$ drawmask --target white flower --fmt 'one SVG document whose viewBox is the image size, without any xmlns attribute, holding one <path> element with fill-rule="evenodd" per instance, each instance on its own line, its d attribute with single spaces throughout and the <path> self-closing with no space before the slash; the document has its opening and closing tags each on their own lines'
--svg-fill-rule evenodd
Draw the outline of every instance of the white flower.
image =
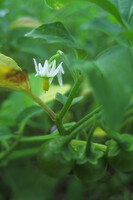
<svg viewBox="0 0 133 200">
<path fill-rule="evenodd" d="M 57 74 L 58 81 L 60 86 L 64 85 L 63 84 L 62 79 L 62 74 L 64 74 L 64 71 L 62 65 L 62 61 L 58 67 L 59 67 L 59 70 Z"/>
<path fill-rule="evenodd" d="M 56 69 L 56 60 L 53 61 L 53 64 L 51 68 L 48 62 L 48 60 L 45 60 L 44 65 L 43 67 L 40 62 L 38 65 L 36 61 L 33 57 L 33 59 L 35 66 L 36 73 L 35 77 L 38 76 L 43 77 L 45 79 L 49 80 L 50 85 L 51 84 L 53 80 L 53 79 L 57 74 L 58 81 L 60 86 L 64 85 L 63 84 L 62 81 L 62 74 L 64 74 L 64 71 L 62 65 L 62 61 Z"/>
</svg>

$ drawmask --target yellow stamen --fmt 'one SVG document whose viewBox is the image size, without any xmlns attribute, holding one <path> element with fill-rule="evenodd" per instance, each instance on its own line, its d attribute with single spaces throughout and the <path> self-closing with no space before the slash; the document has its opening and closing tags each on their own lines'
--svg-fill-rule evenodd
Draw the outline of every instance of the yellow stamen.
<svg viewBox="0 0 133 200">
<path fill-rule="evenodd" d="M 44 78 L 43 83 L 42 87 L 43 85 L 43 90 L 48 91 L 49 89 L 49 85 L 50 87 L 49 83 L 49 79 L 45 79 Z"/>
</svg>

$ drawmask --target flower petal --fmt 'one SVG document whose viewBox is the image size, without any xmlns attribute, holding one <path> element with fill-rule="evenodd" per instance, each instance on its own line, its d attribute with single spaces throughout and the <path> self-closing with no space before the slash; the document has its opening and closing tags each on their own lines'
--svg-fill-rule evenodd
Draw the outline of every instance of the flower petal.
<svg viewBox="0 0 133 200">
<path fill-rule="evenodd" d="M 53 76 L 53 74 L 56 68 L 56 60 L 54 60 L 53 63 L 53 65 L 49 75 L 52 76 Z"/>
<path fill-rule="evenodd" d="M 64 70 L 62 66 L 61 67 L 61 71 L 64 75 Z M 62 63 L 61 62 L 61 64 L 62 64 Z"/>
<path fill-rule="evenodd" d="M 43 69 L 41 63 L 39 63 L 38 66 L 39 70 L 39 74 L 42 75 L 42 71 Z"/>
<path fill-rule="evenodd" d="M 51 84 L 53 80 L 53 78 L 49 79 L 49 84 Z"/>
<path fill-rule="evenodd" d="M 35 77 L 39 76 L 39 74 L 35 74 Z"/>
<path fill-rule="evenodd" d="M 36 72 L 37 72 L 38 75 L 39 73 L 39 71 L 37 63 L 34 57 L 33 59 L 34 63 Z"/>
<path fill-rule="evenodd" d="M 56 76 L 60 70 L 62 66 L 61 63 L 59 65 L 53 73 L 52 76 Z"/>
<path fill-rule="evenodd" d="M 57 78 L 60 86 L 64 85 L 63 84 L 62 78 L 62 74 L 61 70 L 60 70 L 57 75 Z"/>
<path fill-rule="evenodd" d="M 45 76 L 49 76 L 49 67 L 48 60 L 45 60 L 44 66 L 42 71 L 42 75 Z"/>
</svg>

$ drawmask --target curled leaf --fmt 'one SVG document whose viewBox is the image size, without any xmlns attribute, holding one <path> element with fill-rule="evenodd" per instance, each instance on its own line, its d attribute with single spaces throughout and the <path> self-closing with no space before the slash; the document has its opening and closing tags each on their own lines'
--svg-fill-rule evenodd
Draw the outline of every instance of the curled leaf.
<svg viewBox="0 0 133 200">
<path fill-rule="evenodd" d="M 30 85 L 28 77 L 26 73 L 21 70 L 21 69 L 14 60 L 9 57 L 6 56 L 2 54 L 0 54 L 0 87 L 9 88 L 21 91 L 30 91 Z"/>
</svg>

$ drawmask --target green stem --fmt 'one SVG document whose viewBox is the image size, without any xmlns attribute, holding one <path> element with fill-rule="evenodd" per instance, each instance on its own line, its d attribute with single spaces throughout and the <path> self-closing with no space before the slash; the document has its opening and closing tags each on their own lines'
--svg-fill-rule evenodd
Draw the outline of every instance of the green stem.
<svg viewBox="0 0 133 200">
<path fill-rule="evenodd" d="M 100 106 L 94 110 L 90 113 L 88 114 L 80 120 L 68 130 L 68 134 L 79 126 L 90 118 L 95 114 L 101 111 L 101 106 Z"/>
<path fill-rule="evenodd" d="M 58 136 L 59 135 L 57 131 L 48 135 L 37 136 L 29 137 L 25 137 L 21 138 L 20 143 L 29 143 L 44 142 L 46 140 L 52 139 Z"/>
<path fill-rule="evenodd" d="M 8 158 L 8 160 L 20 159 L 24 157 L 24 158 L 27 157 L 36 155 L 38 151 L 40 148 L 41 147 L 34 147 L 36 148 L 32 148 L 21 150 L 17 150 L 12 153 Z M 86 146 L 86 141 L 76 140 L 71 140 L 70 144 L 73 146 L 81 145 Z M 107 150 L 107 149 L 106 145 L 95 143 L 91 142 L 95 145 L 96 148 L 104 152 L 108 151 Z M 40 137 L 40 141 L 43 141 L 43 137 L 42 140 Z"/>
<path fill-rule="evenodd" d="M 63 126 L 62 121 L 63 120 L 57 120 L 56 122 L 55 120 L 56 127 L 58 130 L 60 135 L 66 135 L 66 131 Z"/>
<path fill-rule="evenodd" d="M 64 53 L 62 51 L 58 50 L 56 54 L 57 55 L 54 55 L 50 58 L 48 62 L 49 62 L 49 65 L 54 59 L 57 60 L 57 58 L 61 57 Z"/>
<path fill-rule="evenodd" d="M 25 142 L 29 143 L 36 142 L 42 142 L 49 139 L 52 139 L 58 136 L 58 132 L 55 132 L 49 135 L 40 136 L 28 137 L 22 138 L 20 142 L 25 143 Z M 71 139 L 75 136 L 76 133 L 80 131 L 91 123 L 96 119 L 96 116 L 93 116 L 93 117 L 89 119 L 78 127 L 73 131 L 72 131 L 71 135 L 65 136 L 66 138 L 67 143 L 69 143 Z"/>
<path fill-rule="evenodd" d="M 92 123 L 95 119 L 96 121 L 96 116 L 95 115 L 93 116 L 89 119 L 73 130 L 70 135 L 66 136 L 68 137 L 68 144 L 70 141 L 77 133 L 78 132 L 82 130 Z"/>
<path fill-rule="evenodd" d="M 45 111 L 46 113 L 47 111 L 47 113 L 51 118 L 54 122 L 56 118 L 56 114 L 44 103 L 41 99 L 31 92 L 32 93 L 27 93 L 30 97 L 42 107 Z"/>
<path fill-rule="evenodd" d="M 57 116 L 57 120 L 62 120 L 64 116 L 69 109 L 74 97 L 75 97 L 75 95 L 80 85 L 82 80 L 81 76 L 78 78 L 77 79 L 74 85 L 74 86 L 71 91 L 68 97 L 66 102 L 60 112 Z"/>
<path fill-rule="evenodd" d="M 85 152 L 87 156 L 90 154 L 91 150 L 91 142 L 92 136 L 96 127 L 96 124 L 94 124 L 91 128 L 89 132 L 88 139 L 87 137 L 87 142 L 86 151 Z"/>
<path fill-rule="evenodd" d="M 53 60 L 58 58 L 60 55 L 55 55 L 51 57 L 48 62 L 50 64 Z"/>
<path fill-rule="evenodd" d="M 85 140 L 87 140 L 87 135 L 88 137 L 86 130 L 83 129 L 82 132 Z"/>
<path fill-rule="evenodd" d="M 76 140 L 72 139 L 74 140 L 71 140 L 70 144 L 75 146 L 79 145 L 83 145 L 86 146 L 87 142 L 86 141 Z M 107 150 L 107 146 L 102 144 L 95 143 L 91 142 L 95 145 L 96 148 L 104 152 L 108 151 Z"/>
<path fill-rule="evenodd" d="M 68 144 L 72 138 L 76 135 L 76 133 L 80 131 L 92 123 L 96 118 L 96 116 L 92 116 L 92 117 L 83 123 L 78 127 L 72 131 L 70 135 L 66 136 L 66 140 Z M 39 141 L 37 142 L 43 141 L 45 140 L 55 138 L 53 137 L 58 136 L 58 132 L 54 132 L 54 133 L 49 135 L 39 136 L 30 137 L 26 138 L 26 137 L 21 139 L 21 142 L 34 142 Z"/>
</svg>

